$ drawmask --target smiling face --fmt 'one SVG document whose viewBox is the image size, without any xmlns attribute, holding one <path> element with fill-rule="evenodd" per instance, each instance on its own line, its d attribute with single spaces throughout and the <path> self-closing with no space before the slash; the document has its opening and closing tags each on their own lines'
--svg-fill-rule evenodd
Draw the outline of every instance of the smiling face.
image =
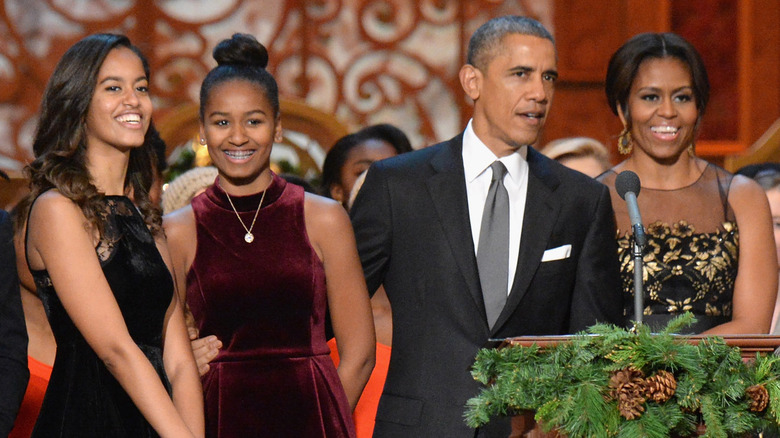
<svg viewBox="0 0 780 438">
<path fill-rule="evenodd" d="M 536 143 L 543 126 L 552 100 L 557 73 L 555 48 L 550 40 L 534 36 L 519 34 L 506 34 L 483 70 L 467 64 L 461 69 L 460 78 L 465 92 L 474 100 L 473 127 L 477 136 L 499 157 L 510 154 L 520 147 Z"/>
<path fill-rule="evenodd" d="M 108 53 L 99 71 L 97 82 L 89 107 L 86 120 L 87 149 L 106 147 L 127 149 L 141 146 L 144 142 L 146 132 L 151 121 L 152 105 L 148 88 L 148 80 L 141 60 L 130 48 L 118 47 Z"/>
<path fill-rule="evenodd" d="M 631 134 L 635 145 L 634 154 L 645 155 L 660 163 L 672 163 L 677 161 L 681 155 L 693 141 L 699 114 L 693 91 L 691 76 L 686 64 L 676 58 L 651 58 L 642 62 L 633 81 L 627 102 L 628 114 L 630 118 Z M 621 120 L 626 124 L 626 117 L 620 111 Z"/>
<path fill-rule="evenodd" d="M 201 123 L 200 134 L 206 141 L 211 159 L 219 171 L 221 185 L 225 190 L 238 195 L 255 193 L 262 190 L 271 181 L 270 164 L 270 155 L 273 142 L 282 140 L 281 124 L 261 87 L 245 80 L 237 79 L 221 83 L 211 90 L 207 105 L 204 109 L 204 119 Z"/>
</svg>

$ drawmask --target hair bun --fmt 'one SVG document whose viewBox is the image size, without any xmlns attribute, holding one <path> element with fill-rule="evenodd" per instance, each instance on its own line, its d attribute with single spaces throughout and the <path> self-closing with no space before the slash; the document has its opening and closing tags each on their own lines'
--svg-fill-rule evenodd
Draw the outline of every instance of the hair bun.
<svg viewBox="0 0 780 438">
<path fill-rule="evenodd" d="M 236 33 L 229 39 L 222 40 L 214 49 L 212 54 L 219 66 L 226 65 L 240 65 L 261 68 L 266 68 L 269 58 L 267 49 L 253 36 L 249 34 Z"/>
</svg>

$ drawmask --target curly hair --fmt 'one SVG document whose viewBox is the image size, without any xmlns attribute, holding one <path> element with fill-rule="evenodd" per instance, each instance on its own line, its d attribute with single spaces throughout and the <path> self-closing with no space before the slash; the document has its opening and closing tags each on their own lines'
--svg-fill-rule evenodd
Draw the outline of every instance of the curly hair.
<svg viewBox="0 0 780 438">
<path fill-rule="evenodd" d="M 101 217 L 103 195 L 94 184 L 88 170 L 86 152 L 87 142 L 86 121 L 92 97 L 96 88 L 99 70 L 108 54 L 115 48 L 124 47 L 133 51 L 142 62 L 145 74 L 149 78 L 149 66 L 146 59 L 137 47 L 133 46 L 127 36 L 112 34 L 94 34 L 83 38 L 66 51 L 58 63 L 47 85 L 41 104 L 39 119 L 33 142 L 34 161 L 26 167 L 25 172 L 30 181 L 30 199 L 33 200 L 42 193 L 50 189 L 55 189 L 79 206 L 91 226 L 95 227 L 102 236 L 104 223 Z M 140 210 L 148 227 L 157 236 L 162 230 L 160 209 L 149 200 L 149 190 L 154 179 L 152 163 L 155 159 L 150 131 L 147 131 L 143 146 L 131 150 L 124 187 Z"/>
</svg>

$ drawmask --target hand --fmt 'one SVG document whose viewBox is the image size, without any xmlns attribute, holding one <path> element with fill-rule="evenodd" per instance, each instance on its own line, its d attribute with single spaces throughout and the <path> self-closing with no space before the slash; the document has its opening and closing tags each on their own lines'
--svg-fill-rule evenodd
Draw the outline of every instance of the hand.
<svg viewBox="0 0 780 438">
<path fill-rule="evenodd" d="M 216 336 L 212 335 L 203 338 L 199 338 L 199 332 L 197 328 L 192 327 L 188 327 L 188 332 L 191 343 L 192 352 L 195 358 L 199 374 L 201 376 L 205 375 L 210 369 L 209 363 L 218 355 L 219 351 L 222 347 L 222 343 Z"/>
</svg>

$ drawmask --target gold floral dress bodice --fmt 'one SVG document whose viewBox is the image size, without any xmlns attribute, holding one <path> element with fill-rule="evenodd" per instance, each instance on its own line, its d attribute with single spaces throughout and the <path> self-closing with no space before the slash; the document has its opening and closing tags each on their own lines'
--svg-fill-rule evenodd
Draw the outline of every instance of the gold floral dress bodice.
<svg viewBox="0 0 780 438">
<path fill-rule="evenodd" d="M 662 328 L 673 317 L 684 312 L 691 312 L 696 316 L 698 323 L 689 329 L 696 334 L 731 319 L 734 286 L 738 268 L 738 232 L 733 212 L 727 200 L 732 174 L 709 163 L 696 182 L 689 186 L 673 190 L 656 190 L 642 187 L 637 198 L 648 241 L 643 258 L 644 311 L 642 320 L 656 329 Z M 615 172 L 609 171 L 599 179 L 610 188 L 618 228 L 617 237 L 620 269 L 625 300 L 624 313 L 627 319 L 634 320 L 634 275 L 633 238 L 626 203 L 614 189 Z"/>
</svg>

